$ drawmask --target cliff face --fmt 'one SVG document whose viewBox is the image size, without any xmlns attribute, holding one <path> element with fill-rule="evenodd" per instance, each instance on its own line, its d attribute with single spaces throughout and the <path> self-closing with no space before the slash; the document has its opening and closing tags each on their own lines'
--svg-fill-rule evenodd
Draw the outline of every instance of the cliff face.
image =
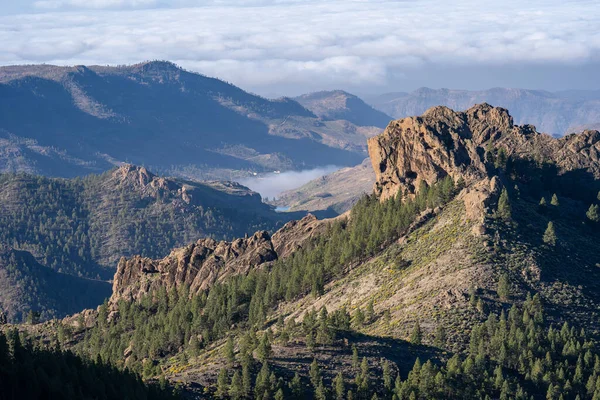
<svg viewBox="0 0 600 400">
<path fill-rule="evenodd" d="M 371 161 L 376 174 L 375 192 L 384 200 L 399 193 L 409 195 L 416 193 L 420 180 L 430 185 L 446 176 L 451 176 L 455 181 L 462 177 L 468 184 L 487 176 L 485 159 L 486 150 L 503 148 L 507 154 L 555 164 L 560 171 L 586 170 L 595 177 L 600 177 L 600 133 L 596 131 L 586 131 L 578 135 L 569 135 L 559 140 L 539 132 L 531 125 L 516 126 L 507 110 L 483 103 L 463 112 L 456 112 L 446 107 L 433 107 L 419 117 L 411 117 L 391 122 L 383 134 L 369 139 L 368 144 Z"/>
<path fill-rule="evenodd" d="M 113 293 L 110 303 L 114 303 L 120 299 L 129 300 L 139 300 L 145 295 L 164 286 L 168 290 L 185 286 L 189 287 L 191 293 L 197 293 L 230 276 L 247 273 L 254 268 L 260 268 L 275 260 L 289 256 L 315 234 L 325 228 L 325 223 L 310 215 L 301 220 L 288 223 L 271 237 L 266 231 L 257 232 L 253 236 L 232 241 L 216 241 L 212 239 L 202 239 L 190 245 L 176 249 L 163 259 L 155 260 L 139 256 L 124 258 L 119 262 L 113 283 Z"/>
</svg>

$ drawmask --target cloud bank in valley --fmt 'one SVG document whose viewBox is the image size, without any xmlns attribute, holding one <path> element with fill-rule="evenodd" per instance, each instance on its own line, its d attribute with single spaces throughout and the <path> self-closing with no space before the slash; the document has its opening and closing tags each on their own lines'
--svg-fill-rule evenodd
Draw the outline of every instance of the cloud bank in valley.
<svg viewBox="0 0 600 400">
<path fill-rule="evenodd" d="M 441 0 L 372 1 L 326 0 L 289 1 L 110 0 L 39 0 L 32 3 L 33 13 L 0 17 L 0 39 L 3 43 L 0 64 L 46 63 L 67 64 L 126 64 L 155 59 L 171 60 L 188 69 L 219 77 L 246 88 L 265 91 L 288 88 L 292 90 L 341 87 L 371 87 L 386 88 L 392 85 L 410 85 L 413 79 L 436 81 L 437 75 L 447 76 L 448 86 L 452 86 L 452 71 L 464 68 L 479 68 L 472 76 L 480 75 L 494 85 L 493 77 L 485 77 L 487 69 L 527 70 L 534 76 L 555 67 L 570 71 L 585 65 L 600 65 L 600 4 L 590 0 L 554 1 L 543 0 L 469 1 L 450 2 Z M 563 72 L 565 80 L 578 78 Z M 548 84 L 557 84 L 548 78 Z"/>
<path fill-rule="evenodd" d="M 255 177 L 245 179 L 240 181 L 241 184 L 260 194 L 264 198 L 268 197 L 270 199 L 276 198 L 281 193 L 285 191 L 297 188 L 307 183 L 312 180 L 328 174 L 340 169 L 340 167 L 332 166 L 300 171 L 289 171 L 278 173 L 270 173 Z"/>
</svg>

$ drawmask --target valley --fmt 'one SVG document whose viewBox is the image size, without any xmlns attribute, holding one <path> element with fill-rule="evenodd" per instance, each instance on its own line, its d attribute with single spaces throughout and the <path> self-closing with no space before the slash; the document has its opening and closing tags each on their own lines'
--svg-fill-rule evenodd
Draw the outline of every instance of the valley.
<svg viewBox="0 0 600 400">
<path fill-rule="evenodd" d="M 597 396 L 599 319 L 598 218 L 593 210 L 600 200 L 600 132 L 591 130 L 558 139 L 536 131 L 532 125 L 516 125 L 507 110 L 482 103 L 460 113 L 445 107 L 433 107 L 421 115 L 391 122 L 383 133 L 368 140 L 370 165 L 375 176 L 374 191 L 352 201 L 351 211 L 333 219 L 320 220 L 311 215 L 285 224 L 278 230 L 261 230 L 237 239 L 190 241 L 164 257 L 129 255 L 118 262 L 110 299 L 96 309 L 39 324 L 5 326 L 5 331 L 15 328 L 41 343 L 58 344 L 90 359 L 100 359 L 191 398 L 441 398 L 593 398 Z M 335 174 L 353 176 L 352 169 Z"/>
</svg>

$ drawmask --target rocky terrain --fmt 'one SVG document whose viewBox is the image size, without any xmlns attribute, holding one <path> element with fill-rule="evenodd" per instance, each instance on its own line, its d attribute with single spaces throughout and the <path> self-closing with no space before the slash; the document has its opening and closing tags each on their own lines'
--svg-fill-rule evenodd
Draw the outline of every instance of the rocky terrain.
<svg viewBox="0 0 600 400">
<path fill-rule="evenodd" d="M 600 120 L 600 94 L 596 91 L 580 91 L 550 92 L 538 90 L 499 88 L 477 91 L 422 88 L 409 93 L 402 92 L 385 94 L 380 96 L 366 97 L 367 101 L 377 109 L 397 119 L 415 115 L 420 115 L 433 106 L 443 105 L 458 111 L 464 111 L 476 104 L 485 102 L 511 110 L 511 114 L 518 124 L 533 124 L 542 132 L 561 136 L 565 134 L 582 131 L 581 127 L 590 124 L 597 124 Z"/>
<path fill-rule="evenodd" d="M 314 216 L 309 215 L 301 220 L 289 222 L 271 236 L 267 231 L 260 231 L 249 237 L 235 240 L 231 242 L 223 241 L 218 242 L 212 239 L 201 239 L 191 245 L 174 250 L 165 259 L 155 260 L 138 256 L 129 259 L 123 258 L 118 264 L 113 283 L 113 294 L 110 301 L 115 304 L 120 300 L 137 301 L 147 294 L 164 287 L 167 291 L 185 286 L 193 295 L 208 289 L 216 283 L 234 275 L 246 274 L 252 269 L 262 268 L 275 260 L 289 256 L 306 241 L 323 230 L 324 226 L 322 221 L 318 221 Z"/>
<path fill-rule="evenodd" d="M 432 107 L 420 117 L 411 117 L 392 122 L 383 134 L 369 140 L 369 155 L 377 177 L 376 192 L 384 199 L 400 194 L 414 194 L 420 181 L 431 184 L 446 176 L 451 176 L 455 181 L 461 177 L 468 183 L 483 179 L 488 173 L 484 155 L 486 146 L 503 150 L 506 157 L 515 156 L 519 158 L 525 157 L 541 162 L 549 162 L 556 166 L 558 174 L 581 171 L 589 174 L 589 178 L 593 180 L 600 178 L 600 132 L 589 130 L 577 135 L 568 135 L 560 139 L 539 133 L 533 125 L 516 126 L 507 110 L 484 104 L 470 108 L 465 112 L 455 112 L 446 107 Z"/>
<path fill-rule="evenodd" d="M 376 396 L 406 398 L 460 398 L 501 397 L 510 393 L 516 397 L 556 398 L 592 397 L 596 391 L 593 368 L 600 328 L 600 269 L 598 215 L 600 161 L 598 157 L 599 131 L 588 131 L 558 139 L 537 132 L 533 126 L 516 126 L 507 110 L 481 103 L 462 113 L 438 106 L 421 115 L 390 122 L 385 132 L 369 141 L 369 151 L 376 178 L 374 194 L 360 199 L 347 214 L 322 223 L 312 217 L 290 223 L 271 236 L 265 232 L 232 241 L 199 240 L 158 260 L 136 256 L 120 261 L 110 303 L 65 320 L 32 327 L 29 332 L 52 342 L 51 331 L 65 325 L 74 332 L 60 343 L 135 371 L 152 380 L 161 377 L 182 387 L 189 398 L 235 396 L 244 389 L 252 397 L 271 396 L 326 397 L 352 390 L 367 398 Z M 549 372 L 544 379 L 539 371 L 542 361 Z"/>
<path fill-rule="evenodd" d="M 1 67 L 0 75 L 0 171 L 24 171 L 51 176 L 69 177 L 107 170 L 124 162 L 147 166 L 160 173 L 168 172 L 203 180 L 246 175 L 255 172 L 317 167 L 326 159 L 328 164 L 347 166 L 360 162 L 365 156 L 365 138 L 379 132 L 377 128 L 357 125 L 345 120 L 323 120 L 292 99 L 269 100 L 248 93 L 223 81 L 188 72 L 168 62 L 148 62 L 130 66 L 114 67 L 91 66 L 61 67 L 44 65 Z"/>
</svg>

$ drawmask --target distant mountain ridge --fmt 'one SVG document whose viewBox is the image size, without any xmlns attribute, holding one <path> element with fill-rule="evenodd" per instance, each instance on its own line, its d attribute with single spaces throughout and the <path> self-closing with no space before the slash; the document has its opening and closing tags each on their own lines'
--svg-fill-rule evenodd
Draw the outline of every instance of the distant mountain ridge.
<svg viewBox="0 0 600 400">
<path fill-rule="evenodd" d="M 233 182 L 210 182 L 200 183 L 156 176 L 143 167 L 126 165 L 103 174 L 68 180 L 20 174 L 0 174 L 0 222 L 3 226 L 0 241 L 18 249 L 30 251 L 43 264 L 60 272 L 91 277 L 109 277 L 121 256 L 141 253 L 146 256 L 164 256 L 175 246 L 204 237 L 212 237 L 218 239 L 230 238 L 254 232 L 259 228 L 272 230 L 291 219 L 291 215 L 276 213 L 271 206 L 264 204 L 259 194 Z"/>
<path fill-rule="evenodd" d="M 420 115 L 433 106 L 443 105 L 456 110 L 465 110 L 476 104 L 485 102 L 504 108 L 510 109 L 517 124 L 531 124 L 536 126 L 540 132 L 558 135 L 575 132 L 581 126 L 600 123 L 600 91 L 574 91 L 551 92 L 540 90 L 517 89 L 507 88 L 495 88 L 478 91 L 421 88 L 409 93 L 405 92 L 389 93 L 366 98 L 369 104 L 397 119 L 413 115 Z"/>
<path fill-rule="evenodd" d="M 30 311 L 35 312 L 38 318 L 43 320 L 54 317 L 60 317 L 78 312 L 83 309 L 95 307 L 111 295 L 111 285 L 107 282 L 83 278 L 56 272 L 51 269 L 39 264 L 29 252 L 15 250 L 9 247 L 0 246 L 0 314 L 4 311 L 8 321 L 20 321 Z"/>
<path fill-rule="evenodd" d="M 386 114 L 373 108 L 358 97 L 354 95 L 341 90 L 334 91 L 323 91 L 306 94 L 293 98 L 299 103 L 319 117 L 326 120 L 346 120 L 356 125 L 363 126 L 375 126 L 384 129 L 392 118 Z"/>
<path fill-rule="evenodd" d="M 92 66 L 61 67 L 45 65 L 1 67 L 0 72 L 0 171 L 25 171 L 53 176 L 68 177 L 106 170 L 125 162 L 148 166 L 159 172 L 195 169 L 204 178 L 219 177 L 218 171 L 261 171 L 308 168 L 321 165 L 325 159 L 329 164 L 352 165 L 360 162 L 366 153 L 366 138 L 379 132 L 376 128 L 358 126 L 346 121 L 323 121 L 297 102 L 288 98 L 270 100 L 251 94 L 223 81 L 186 71 L 169 62 L 149 62 L 128 66 L 114 67 Z"/>
<path fill-rule="evenodd" d="M 0 246 L 9 249 L 0 255 L 0 297 L 0 312 L 3 308 L 12 320 L 19 320 L 24 312 L 39 311 L 43 318 L 63 316 L 81 309 L 98 306 L 111 291 L 106 281 L 111 278 L 121 257 L 140 254 L 146 257 L 164 257 L 174 248 L 202 238 L 222 240 L 251 234 L 257 230 L 275 230 L 291 219 L 302 217 L 305 213 L 276 213 L 272 207 L 263 203 L 260 195 L 234 182 L 207 182 L 201 183 L 155 175 L 143 167 L 125 165 L 102 174 L 72 179 L 51 178 L 26 174 L 0 174 Z M 82 299 L 77 300 L 60 294 L 63 287 L 68 287 L 71 293 L 82 293 Z"/>
</svg>

